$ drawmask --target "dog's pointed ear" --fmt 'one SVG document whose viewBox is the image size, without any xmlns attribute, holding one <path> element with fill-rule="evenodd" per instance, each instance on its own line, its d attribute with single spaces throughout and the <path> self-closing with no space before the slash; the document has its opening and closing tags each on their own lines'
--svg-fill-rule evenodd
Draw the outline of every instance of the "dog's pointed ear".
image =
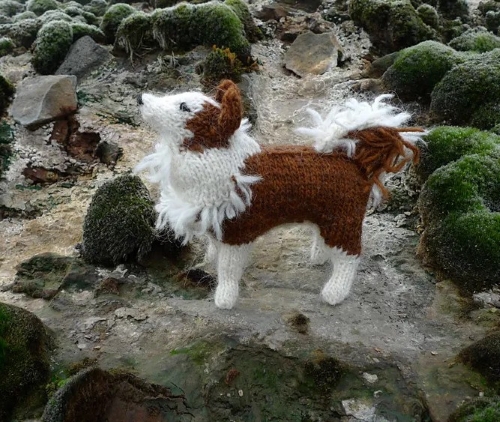
<svg viewBox="0 0 500 422">
<path fill-rule="evenodd" d="M 219 103 L 221 103 L 224 95 L 228 89 L 237 88 L 236 84 L 232 81 L 228 79 L 224 79 L 226 80 L 222 80 L 216 88 L 215 96 L 215 100 Z"/>
<path fill-rule="evenodd" d="M 221 106 L 220 113 L 218 118 L 219 134 L 222 138 L 227 140 L 239 127 L 241 123 L 242 113 L 243 108 L 241 94 L 237 86 L 232 81 L 226 80 L 221 83 L 219 87 L 224 84 L 225 91 L 220 101 Z"/>
</svg>

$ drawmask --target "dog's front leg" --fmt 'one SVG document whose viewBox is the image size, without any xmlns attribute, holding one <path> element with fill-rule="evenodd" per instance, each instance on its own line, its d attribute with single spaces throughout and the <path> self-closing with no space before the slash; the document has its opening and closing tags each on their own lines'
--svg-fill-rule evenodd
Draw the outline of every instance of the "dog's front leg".
<svg viewBox="0 0 500 422">
<path fill-rule="evenodd" d="M 321 293 L 322 298 L 328 303 L 332 305 L 335 305 L 341 302 L 348 296 L 355 277 L 360 259 L 358 255 L 349 255 L 340 248 L 335 247 L 330 249 L 333 267 L 333 271 L 331 277 L 324 287 Z"/>
<path fill-rule="evenodd" d="M 217 241 L 217 253 L 218 251 L 217 264 L 218 282 L 215 294 L 215 303 L 218 308 L 225 309 L 231 309 L 237 301 L 239 292 L 239 282 L 242 276 L 245 267 L 248 261 L 249 254 L 251 250 L 251 244 L 237 245 L 227 245 Z"/>
</svg>

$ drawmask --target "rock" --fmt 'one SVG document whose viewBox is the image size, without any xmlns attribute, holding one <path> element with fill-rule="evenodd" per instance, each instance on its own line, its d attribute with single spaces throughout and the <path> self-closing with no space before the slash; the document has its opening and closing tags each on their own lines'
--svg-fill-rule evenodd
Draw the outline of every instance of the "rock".
<svg viewBox="0 0 500 422">
<path fill-rule="evenodd" d="M 11 420 L 12 412 L 17 409 L 21 415 L 28 416 L 31 411 L 44 402 L 45 398 L 44 390 L 45 384 L 48 380 L 50 373 L 49 349 L 51 341 L 43 324 L 37 317 L 25 310 L 8 304 L 0 303 L 0 398 L 0 420 L 5 421 Z"/>
<path fill-rule="evenodd" d="M 74 76 L 59 75 L 55 76 L 50 75 L 24 79 L 17 87 L 17 94 L 11 108 L 11 114 L 14 119 L 21 124 L 28 127 L 34 127 L 73 113 L 77 110 L 76 83 L 78 79 Z"/>
<path fill-rule="evenodd" d="M 409 0 L 354 0 L 349 3 L 349 13 L 353 21 L 367 31 L 374 46 L 381 53 L 385 54 L 400 50 L 417 44 L 423 41 L 437 38 L 436 32 L 424 23 Z"/>
<path fill-rule="evenodd" d="M 360 421 L 371 421 L 375 420 L 375 413 L 376 409 L 373 405 L 373 403 L 367 403 L 363 400 L 352 399 L 342 400 L 342 405 L 347 416 L 351 416 Z M 379 421 L 378 417 L 376 420 Z"/>
<path fill-rule="evenodd" d="M 155 384 L 150 384 L 129 373 L 111 373 L 98 368 L 90 368 L 82 371 L 73 377 L 55 394 L 46 407 L 42 417 L 42 422 L 66 422 L 78 420 L 80 422 L 91 422 L 105 420 L 110 422 L 133 421 L 153 422 L 158 421 L 187 421 L 192 419 L 186 419 L 190 414 L 183 395 L 175 394 L 168 388 Z"/>
<path fill-rule="evenodd" d="M 302 77 L 308 74 L 320 75 L 337 66 L 338 62 L 342 57 L 343 51 L 337 39 L 333 33 L 315 34 L 310 32 L 299 35 L 285 54 L 285 67 Z"/>
<path fill-rule="evenodd" d="M 87 262 L 104 265 L 111 265 L 143 259 L 151 250 L 155 237 L 154 224 L 156 216 L 153 207 L 153 203 L 147 189 L 138 177 L 125 174 L 103 184 L 96 192 L 89 207 L 84 221 L 83 234 L 82 256 Z"/>
<path fill-rule="evenodd" d="M 112 168 L 116 163 L 123 155 L 123 149 L 113 142 L 102 141 L 98 143 L 98 144 L 95 150 L 95 155 L 99 158 L 100 162 L 104 163 Z"/>
<path fill-rule="evenodd" d="M 259 19 L 265 22 L 271 20 L 280 21 L 280 19 L 285 17 L 289 15 L 288 11 L 283 5 L 277 4 L 271 4 L 269 5 L 264 5 L 261 10 L 255 13 L 255 16 Z"/>
<path fill-rule="evenodd" d="M 493 383 L 500 381 L 500 332 L 497 331 L 474 343 L 459 352 L 458 357 L 461 361 L 470 366 L 475 370 L 482 374 L 487 380 Z"/>
</svg>

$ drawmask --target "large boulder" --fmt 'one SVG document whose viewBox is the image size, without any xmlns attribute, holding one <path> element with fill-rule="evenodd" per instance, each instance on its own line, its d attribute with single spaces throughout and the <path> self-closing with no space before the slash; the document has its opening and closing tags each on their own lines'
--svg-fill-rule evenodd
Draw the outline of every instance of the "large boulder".
<svg viewBox="0 0 500 422">
<path fill-rule="evenodd" d="M 50 373 L 50 366 L 49 355 L 50 339 L 44 325 L 36 316 L 25 310 L 8 304 L 0 303 L 0 420 L 5 421 L 11 420 L 12 413 L 17 409 L 21 412 L 20 415 L 26 416 L 31 407 L 39 406 L 45 400 L 44 385 L 48 380 Z"/>
<path fill-rule="evenodd" d="M 480 373 L 489 381 L 493 383 L 496 383 L 500 381 L 500 332 L 497 331 L 476 342 L 461 350 L 458 356 L 460 360 Z"/>
<path fill-rule="evenodd" d="M 50 75 L 24 79 L 17 87 L 17 94 L 11 108 L 11 115 L 17 122 L 25 126 L 32 127 L 46 123 L 75 112 L 77 108 L 76 86 L 77 80 L 76 76 L 60 75 Z"/>
</svg>

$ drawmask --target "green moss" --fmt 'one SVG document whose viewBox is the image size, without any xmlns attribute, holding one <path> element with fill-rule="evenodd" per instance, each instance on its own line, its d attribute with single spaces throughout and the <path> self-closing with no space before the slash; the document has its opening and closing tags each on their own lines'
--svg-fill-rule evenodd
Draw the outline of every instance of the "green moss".
<svg viewBox="0 0 500 422">
<path fill-rule="evenodd" d="M 224 49 L 215 48 L 212 52 L 208 54 L 203 64 L 203 75 L 202 82 L 207 88 L 212 88 L 218 84 L 222 79 L 230 79 L 236 82 L 241 82 L 242 67 L 241 63 L 234 53 L 233 53 L 228 49 Z"/>
<path fill-rule="evenodd" d="M 102 24 L 101 22 L 100 29 L 104 32 L 107 43 L 114 43 L 117 30 L 121 22 L 127 17 L 134 13 L 135 9 L 131 6 L 127 4 L 122 3 L 118 3 L 113 5 L 107 10 L 102 19 Z"/>
<path fill-rule="evenodd" d="M 462 63 L 458 64 L 451 69 L 435 87 L 431 95 L 431 111 L 436 117 L 448 120 L 451 124 L 462 125 L 472 124 L 474 120 L 479 122 L 478 127 L 483 130 L 495 126 L 495 117 L 490 116 L 485 120 L 481 118 L 480 113 L 474 112 L 480 107 L 488 107 L 489 111 L 494 110 L 500 96 L 500 48 L 486 53 L 466 56 Z"/>
<path fill-rule="evenodd" d="M 228 48 L 238 56 L 245 63 L 250 54 L 250 45 L 244 35 L 243 24 L 231 7 L 221 3 L 210 2 L 205 4 L 195 5 L 182 3 L 171 8 L 160 10 L 154 13 L 154 20 L 153 35 L 163 49 L 174 49 L 187 50 L 197 45 L 204 45 L 209 47 L 216 46 L 220 48 Z"/>
<path fill-rule="evenodd" d="M 432 28 L 437 29 L 439 25 L 439 17 L 438 13 L 434 7 L 429 4 L 425 3 L 419 6 L 418 6 L 416 10 L 419 16 L 425 24 Z"/>
<path fill-rule="evenodd" d="M 448 45 L 456 50 L 463 51 L 473 51 L 481 53 L 487 52 L 500 47 L 500 37 L 496 36 L 490 32 L 483 30 L 471 29 L 450 41 Z"/>
<path fill-rule="evenodd" d="M 89 3 L 84 6 L 84 10 L 93 14 L 96 16 L 103 16 L 108 8 L 108 4 L 106 0 L 91 0 L 90 3 Z"/>
<path fill-rule="evenodd" d="M 43 26 L 37 36 L 35 49 L 33 54 L 32 63 L 36 71 L 42 74 L 51 74 L 55 72 L 64 59 L 73 41 L 73 34 L 71 25 L 63 21 L 53 21 Z"/>
<path fill-rule="evenodd" d="M 30 19 L 28 18 L 15 23 L 9 28 L 8 35 L 11 39 L 15 42 L 16 46 L 22 46 L 29 49 L 36 38 L 41 25 L 40 19 Z"/>
<path fill-rule="evenodd" d="M 12 152 L 11 144 L 13 140 L 13 132 L 10 126 L 5 122 L 0 122 L 0 179 L 2 178 L 10 163 Z M 0 82 L 3 78 L 0 74 Z"/>
<path fill-rule="evenodd" d="M 14 88 L 10 82 L 4 77 L 0 73 L 0 118 L 4 113 L 11 100 L 14 93 Z"/>
<path fill-rule="evenodd" d="M 84 23 L 78 22 L 71 23 L 71 27 L 73 35 L 73 42 L 84 36 L 89 36 L 95 41 L 99 43 L 104 41 L 105 37 L 104 33 L 100 29 L 95 26 Z"/>
<path fill-rule="evenodd" d="M 14 42 L 9 38 L 5 37 L 1 37 L 0 40 L 0 57 L 2 57 L 9 54 L 14 50 L 15 46 Z"/>
<path fill-rule="evenodd" d="M 243 24 L 245 33 L 248 40 L 252 43 L 262 39 L 263 35 L 260 29 L 256 25 L 254 21 L 247 5 L 244 1 L 240 0 L 225 0 L 225 4 L 229 6 L 236 14 L 242 23 Z"/>
<path fill-rule="evenodd" d="M 441 14 L 445 19 L 452 20 L 457 18 L 461 18 L 462 20 L 466 20 L 469 14 L 469 10 L 468 5 L 466 0 L 438 0 L 438 9 Z"/>
<path fill-rule="evenodd" d="M 500 418 L 500 402 L 498 397 L 488 398 L 478 398 L 467 402 L 463 404 L 454 412 L 449 416 L 448 422 L 497 422 Z"/>
<path fill-rule="evenodd" d="M 15 16 L 15 15 L 24 11 L 24 5 L 16 1 L 12 0 L 0 0 L 0 15 L 11 17 Z"/>
<path fill-rule="evenodd" d="M 419 209 L 425 225 L 425 231 L 421 240 L 424 251 L 430 261 L 454 281 L 466 290 L 471 292 L 490 287 L 500 281 L 500 218 L 500 184 L 496 183 L 500 178 L 500 154 L 482 155 L 469 155 L 438 169 L 429 177 L 422 190 L 419 200 Z"/>
<path fill-rule="evenodd" d="M 149 252 L 156 235 L 153 228 L 156 215 L 153 209 L 153 203 L 145 186 L 137 176 L 124 175 L 106 183 L 99 188 L 93 198 L 86 215 L 83 230 L 83 257 L 87 262 L 105 265 L 112 265 L 144 258 Z"/>
<path fill-rule="evenodd" d="M 16 406 L 22 406 L 24 411 L 28 406 L 28 397 L 38 389 L 42 389 L 49 375 L 49 340 L 45 328 L 39 319 L 32 314 L 20 308 L 0 303 L 0 398 L 0 420 L 10 420 L 9 416 Z"/>
<path fill-rule="evenodd" d="M 46 11 L 58 9 L 60 4 L 55 0 L 28 0 L 26 7 L 27 11 L 30 11 L 34 13 L 38 16 L 43 15 Z"/>
<path fill-rule="evenodd" d="M 73 21 L 73 18 L 61 10 L 50 10 L 46 12 L 41 16 L 40 16 L 39 20 L 42 24 L 42 26 L 50 22 L 57 21 L 64 21 L 69 23 Z"/>
<path fill-rule="evenodd" d="M 461 351 L 458 356 L 460 360 L 474 369 L 484 376 L 490 383 L 498 383 L 500 380 L 500 332 L 495 332 L 472 344 Z"/>
<path fill-rule="evenodd" d="M 193 344 L 187 347 L 170 350 L 170 356 L 180 355 L 181 354 L 189 356 L 193 363 L 199 366 L 204 366 L 212 354 L 218 350 L 215 347 L 207 342 L 201 341 Z"/>
<path fill-rule="evenodd" d="M 134 12 L 134 13 L 123 19 L 120 24 L 116 33 L 116 43 L 124 49 L 129 54 L 131 59 L 143 48 L 153 47 L 155 43 L 153 39 L 153 19 L 151 14 L 147 14 L 143 12 Z"/>
<path fill-rule="evenodd" d="M 399 52 L 394 62 L 383 75 L 383 80 L 389 89 L 393 90 L 401 97 L 408 100 L 421 100 L 428 101 L 434 87 L 454 65 L 463 60 L 453 49 L 435 41 L 425 41 L 415 46 L 407 48 Z"/>
<path fill-rule="evenodd" d="M 500 24 L 500 11 L 496 10 L 498 11 L 490 11 L 486 13 L 485 18 L 486 28 L 496 34 L 500 33 L 499 32 Z"/>
<path fill-rule="evenodd" d="M 478 154 L 489 154 L 500 148 L 500 136 L 473 128 L 467 127 L 442 126 L 434 129 L 423 139 L 428 143 L 422 154 L 420 162 L 415 168 L 420 178 L 424 180 L 437 169 L 451 162 L 460 159 L 463 155 Z"/>
<path fill-rule="evenodd" d="M 29 11 L 25 11 L 13 17 L 13 23 L 18 22 L 22 20 L 29 19 L 36 19 L 37 17 L 37 15 L 33 12 Z"/>
<path fill-rule="evenodd" d="M 349 2 L 349 13 L 351 17 L 356 24 L 361 26 L 367 31 L 374 46 L 380 53 L 390 53 L 419 43 L 426 40 L 435 39 L 437 35 L 434 30 L 425 24 L 420 17 L 409 0 L 353 0 Z"/>
</svg>

